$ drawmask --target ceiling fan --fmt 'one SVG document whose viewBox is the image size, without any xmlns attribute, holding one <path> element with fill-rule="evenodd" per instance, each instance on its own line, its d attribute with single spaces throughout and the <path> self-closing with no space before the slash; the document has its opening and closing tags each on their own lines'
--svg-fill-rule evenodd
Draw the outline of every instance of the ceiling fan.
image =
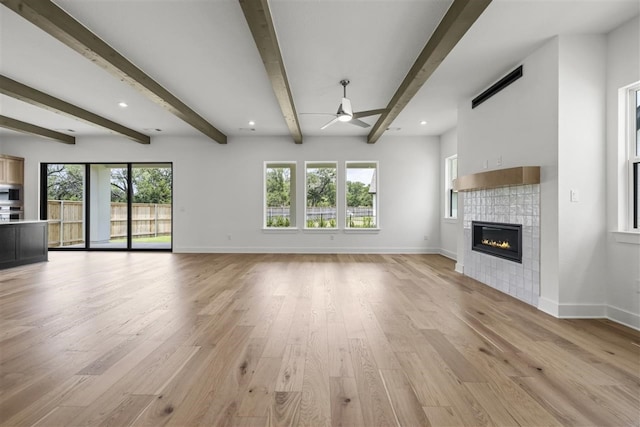
<svg viewBox="0 0 640 427">
<path fill-rule="evenodd" d="M 346 79 L 340 81 L 340 83 L 343 87 L 343 97 L 334 119 L 322 126 L 320 129 L 323 130 L 337 122 L 343 122 L 348 123 L 365 128 L 370 126 L 370 125 L 358 119 L 383 113 L 387 110 L 383 109 L 370 110 L 358 112 L 353 112 L 351 102 L 346 95 L 346 88 L 350 81 Z"/>
</svg>

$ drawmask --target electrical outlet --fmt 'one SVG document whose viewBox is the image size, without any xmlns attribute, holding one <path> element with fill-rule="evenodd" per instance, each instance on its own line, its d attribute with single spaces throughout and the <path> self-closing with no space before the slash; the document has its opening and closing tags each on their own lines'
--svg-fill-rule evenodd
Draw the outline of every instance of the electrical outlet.
<svg viewBox="0 0 640 427">
<path fill-rule="evenodd" d="M 497 166 L 501 166 L 502 164 L 502 156 L 498 156 L 497 161 L 496 159 L 496 164 Z"/>
<path fill-rule="evenodd" d="M 330 235 L 330 240 L 334 240 L 334 236 L 332 235 Z"/>
<path fill-rule="evenodd" d="M 579 194 L 578 190 L 572 189 L 570 191 L 570 202 L 579 202 Z"/>
<path fill-rule="evenodd" d="M 484 160 L 484 164 L 483 165 L 484 169 L 488 169 L 488 160 Z"/>
<path fill-rule="evenodd" d="M 232 240 L 232 235 L 231 234 L 227 234 L 227 238 L 229 241 Z"/>
<path fill-rule="evenodd" d="M 426 235 L 423 236 L 424 241 L 427 241 L 428 240 L 428 236 Z"/>
</svg>

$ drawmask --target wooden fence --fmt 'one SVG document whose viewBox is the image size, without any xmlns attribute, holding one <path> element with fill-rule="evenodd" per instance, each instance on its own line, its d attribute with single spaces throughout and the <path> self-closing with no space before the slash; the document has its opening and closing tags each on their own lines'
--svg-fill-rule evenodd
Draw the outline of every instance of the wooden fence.
<svg viewBox="0 0 640 427">
<path fill-rule="evenodd" d="M 80 201 L 70 201 L 48 200 L 49 247 L 66 246 L 85 243 L 84 225 L 84 203 Z M 171 204 L 156 204 L 132 203 L 132 237 L 153 237 L 171 234 Z M 110 226 L 110 239 L 125 238 L 127 234 L 127 203 L 111 203 Z"/>
</svg>

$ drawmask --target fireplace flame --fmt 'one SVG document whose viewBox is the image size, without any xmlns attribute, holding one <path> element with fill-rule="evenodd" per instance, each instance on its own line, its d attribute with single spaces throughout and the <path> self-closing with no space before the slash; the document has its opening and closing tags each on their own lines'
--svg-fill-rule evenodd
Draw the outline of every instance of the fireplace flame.
<svg viewBox="0 0 640 427">
<path fill-rule="evenodd" d="M 482 244 L 493 247 L 504 249 L 510 249 L 511 247 L 508 241 L 497 241 L 486 239 L 482 239 Z"/>
</svg>

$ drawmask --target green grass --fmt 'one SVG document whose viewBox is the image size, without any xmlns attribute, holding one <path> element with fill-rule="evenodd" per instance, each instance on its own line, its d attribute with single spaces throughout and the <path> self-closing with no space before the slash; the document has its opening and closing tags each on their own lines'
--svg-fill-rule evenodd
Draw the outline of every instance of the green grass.
<svg viewBox="0 0 640 427">
<path fill-rule="evenodd" d="M 171 235 L 164 235 L 162 236 L 153 237 L 133 238 L 132 241 L 134 243 L 171 243 Z M 117 239 L 111 239 L 109 243 L 126 242 L 126 238 L 119 238 Z"/>
</svg>

